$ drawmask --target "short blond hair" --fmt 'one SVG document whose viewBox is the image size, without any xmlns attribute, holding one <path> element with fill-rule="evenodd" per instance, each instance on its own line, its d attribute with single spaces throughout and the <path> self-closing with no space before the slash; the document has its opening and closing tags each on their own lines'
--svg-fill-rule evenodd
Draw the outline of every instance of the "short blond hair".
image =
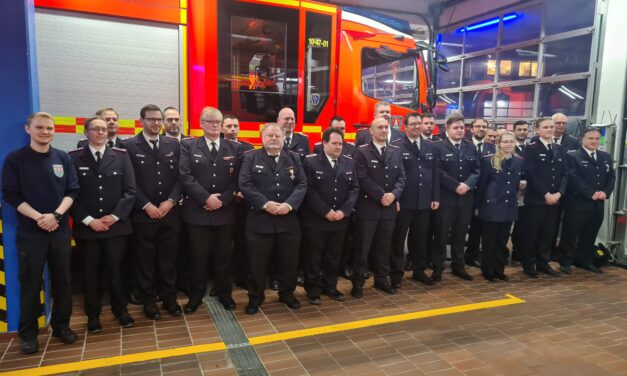
<svg viewBox="0 0 627 376">
<path fill-rule="evenodd" d="M 26 126 L 30 126 L 34 118 L 42 118 L 50 120 L 54 123 L 54 119 L 52 115 L 46 112 L 34 112 L 29 115 L 26 120 Z"/>
</svg>

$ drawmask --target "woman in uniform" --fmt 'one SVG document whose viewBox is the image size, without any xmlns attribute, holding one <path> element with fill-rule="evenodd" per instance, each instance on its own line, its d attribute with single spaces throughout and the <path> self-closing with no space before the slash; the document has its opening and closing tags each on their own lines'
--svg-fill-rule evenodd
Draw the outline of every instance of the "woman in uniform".
<svg viewBox="0 0 627 376">
<path fill-rule="evenodd" d="M 518 218 L 518 208 L 517 191 L 526 187 L 526 181 L 521 180 L 523 159 L 515 154 L 515 137 L 512 132 L 506 131 L 498 136 L 496 140 L 496 153 L 482 157 L 478 190 L 479 197 L 478 216 L 483 221 L 482 230 L 482 243 L 481 268 L 483 277 L 490 281 L 500 280 L 508 281 L 508 277 L 503 273 L 506 262 L 506 257 L 503 251 L 508 241 L 512 223 Z"/>
</svg>

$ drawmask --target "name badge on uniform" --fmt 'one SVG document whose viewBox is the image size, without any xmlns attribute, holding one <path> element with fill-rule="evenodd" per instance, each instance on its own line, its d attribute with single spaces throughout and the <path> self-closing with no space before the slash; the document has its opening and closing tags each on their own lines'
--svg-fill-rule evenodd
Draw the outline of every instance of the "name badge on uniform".
<svg viewBox="0 0 627 376">
<path fill-rule="evenodd" d="M 403 152 L 402 154 L 405 156 L 409 156 L 410 154 L 411 153 L 407 153 Z"/>
<path fill-rule="evenodd" d="M 546 154 L 537 154 L 541 157 L 546 157 Z"/>
<path fill-rule="evenodd" d="M 53 164 L 52 166 L 54 174 L 58 177 L 61 178 L 64 176 L 64 170 L 63 165 L 59 164 Z"/>
<path fill-rule="evenodd" d="M 136 154 L 136 157 L 141 158 L 145 158 L 145 155 L 143 154 Z"/>
<path fill-rule="evenodd" d="M 265 167 L 262 165 L 255 165 L 255 168 L 263 169 Z"/>
<path fill-rule="evenodd" d="M 224 156 L 223 159 L 223 160 L 227 161 L 225 160 L 228 160 L 234 159 L 234 156 Z"/>
<path fill-rule="evenodd" d="M 202 155 L 197 154 L 193 154 L 194 157 L 198 158 L 202 158 Z"/>
<path fill-rule="evenodd" d="M 324 172 L 322 171 L 315 171 L 316 174 L 324 174 Z"/>
<path fill-rule="evenodd" d="M 376 160 L 372 160 L 369 162 L 373 163 L 377 163 L 380 161 Z"/>
<path fill-rule="evenodd" d="M 448 157 L 452 157 L 453 156 L 452 152 L 451 154 L 447 154 L 444 156 Z"/>
<path fill-rule="evenodd" d="M 348 171 L 344 174 L 349 175 L 353 174 L 352 173 L 352 171 Z"/>
<path fill-rule="evenodd" d="M 174 155 L 174 153 L 172 152 L 168 153 L 165 155 L 165 157 L 169 157 Z"/>
<path fill-rule="evenodd" d="M 79 170 L 88 170 L 91 168 L 87 167 L 79 167 Z"/>
</svg>

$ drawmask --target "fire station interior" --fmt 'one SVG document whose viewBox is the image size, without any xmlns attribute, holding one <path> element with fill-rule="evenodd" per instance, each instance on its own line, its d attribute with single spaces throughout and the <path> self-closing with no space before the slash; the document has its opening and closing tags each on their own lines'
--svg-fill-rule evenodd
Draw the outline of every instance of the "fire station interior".
<svg viewBox="0 0 627 376">
<path fill-rule="evenodd" d="M 79 339 L 68 346 L 53 336 L 50 320 L 53 302 L 49 271 L 45 269 L 40 296 L 39 352 L 22 355 L 18 333 L 20 302 L 16 211 L 6 201 L 1 201 L 0 232 L 0 375 L 360 375 L 450 376 L 513 375 L 627 375 L 627 45 L 624 41 L 627 7 L 625 0 L 208 0 L 112 0 L 107 2 L 58 0 L 3 0 L 0 14 L 2 101 L 8 103 L 0 127 L 0 163 L 14 149 L 29 144 L 23 121 L 29 113 L 42 110 L 53 115 L 56 128 L 52 147 L 69 152 L 85 137 L 84 121 L 99 108 L 114 107 L 119 117 L 119 138 L 130 138 L 142 131 L 139 109 L 148 103 L 179 108 L 183 137 L 202 137 L 200 111 L 207 105 L 240 119 L 240 139 L 262 148 L 261 124 L 275 122 L 282 107 L 293 108 L 297 132 L 307 135 L 312 149 L 335 114 L 346 119 L 345 142 L 356 142 L 357 133 L 372 122 L 375 102 L 385 101 L 391 105 L 390 126 L 404 133 L 403 116 L 410 112 L 431 113 L 437 125 L 434 133 L 444 137 L 447 117 L 461 114 L 467 125 L 480 117 L 496 130 L 514 131 L 514 123 L 523 120 L 529 123 L 528 143 L 534 135 L 534 120 L 560 113 L 567 118 L 565 134 L 581 140 L 588 127 L 600 132 L 600 150 L 611 156 L 616 181 L 603 210 L 603 221 L 595 241 L 594 261 L 603 274 L 574 267 L 571 274 L 526 276 L 520 263 L 510 259 L 504 269 L 510 281 L 486 281 L 478 268 L 467 266 L 472 282 L 451 275 L 448 258 L 442 280 L 429 286 L 414 280 L 408 269 L 395 295 L 375 289 L 373 275 L 365 282 L 362 299 L 351 296 L 352 281 L 339 275 L 337 289 L 346 296 L 341 302 L 322 295 L 321 304 L 311 304 L 301 283 L 294 292 L 302 307 L 293 311 L 280 302 L 278 292 L 268 286 L 258 314 L 246 314 L 247 289 L 233 285 L 234 310 L 226 310 L 212 293 L 212 277 L 201 305 L 194 313 L 173 317 L 163 310 L 159 321 L 146 318 L 140 301 L 127 307 L 136 324 L 122 329 L 111 311 L 107 292 L 101 316 L 102 332 L 88 332 L 83 300 L 84 260 L 73 239 L 71 271 L 73 306 L 70 325 Z M 133 290 L 133 268 L 128 253 L 124 274 Z M 177 304 L 188 304 L 188 294 L 177 291 Z M 179 249 L 179 258 L 190 264 L 189 254 Z M 220 260 L 209 257 L 209 274 Z M 234 237 L 246 237 L 235 228 Z M 104 269 L 102 284 L 109 283 Z"/>
</svg>

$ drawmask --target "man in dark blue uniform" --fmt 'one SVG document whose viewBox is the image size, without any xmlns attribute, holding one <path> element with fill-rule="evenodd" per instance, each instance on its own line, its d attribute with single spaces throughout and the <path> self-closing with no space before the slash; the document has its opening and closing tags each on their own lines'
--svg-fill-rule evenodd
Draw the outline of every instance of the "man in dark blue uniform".
<svg viewBox="0 0 627 376">
<path fill-rule="evenodd" d="M 516 142 L 515 149 L 515 153 L 521 156 L 524 149 L 526 147 L 528 135 L 529 125 L 526 120 L 517 120 L 513 125 L 513 132 L 515 136 Z"/>
<path fill-rule="evenodd" d="M 433 142 L 443 139 L 438 135 L 433 134 L 435 125 L 435 121 L 433 113 L 429 112 L 424 112 L 421 117 L 421 137 L 425 140 Z"/>
<path fill-rule="evenodd" d="M 471 141 L 464 140 L 464 118 L 456 114 L 450 116 L 446 122 L 446 139 L 435 144 L 440 160 L 440 206 L 436 214 L 434 249 L 432 251 L 432 260 L 434 267 L 432 278 L 435 282 L 441 281 L 446 253 L 447 240 L 450 234 L 451 253 L 452 261 L 451 266 L 453 274 L 465 280 L 472 280 L 471 276 L 464 269 L 464 246 L 466 234 L 473 214 L 474 200 L 474 193 L 479 177 L 479 161 L 477 149 Z"/>
<path fill-rule="evenodd" d="M 329 123 L 329 127 L 337 129 L 345 136 L 346 124 L 343 118 L 339 116 L 334 116 Z M 342 155 L 347 156 L 352 158 L 354 153 L 355 147 L 354 143 L 348 142 L 344 140 L 342 144 Z M 323 142 L 322 141 L 315 143 L 313 153 L 318 154 L 324 153 L 323 148 Z"/>
<path fill-rule="evenodd" d="M 523 259 L 523 270 L 529 277 L 538 278 L 538 270 L 552 276 L 557 276 L 561 275 L 549 266 L 551 245 L 557 225 L 559 214 L 559 205 L 567 187 L 568 175 L 564 152 L 560 145 L 553 143 L 554 129 L 553 121 L 549 118 L 541 118 L 536 121 L 535 127 L 539 137 L 538 141 L 530 143 L 523 151 L 523 173 L 528 182 L 524 200 L 525 208 L 519 219 L 522 233 Z"/>
<path fill-rule="evenodd" d="M 264 125 L 262 132 L 263 148 L 245 153 L 240 174 L 240 189 L 249 207 L 246 230 L 247 248 L 254 251 L 248 252 L 249 266 L 249 277 L 248 290 L 249 302 L 246 310 L 247 314 L 256 314 L 265 297 L 264 292 L 267 276 L 267 265 L 274 248 L 276 254 L 280 301 L 292 309 L 300 309 L 300 304 L 294 295 L 296 280 L 301 232 L 298 218 L 296 212 L 305 198 L 307 187 L 306 177 L 299 154 L 283 149 L 285 135 L 282 127 L 273 123 Z"/>
<path fill-rule="evenodd" d="M 176 269 L 179 244 L 180 218 L 180 209 L 178 203 L 182 194 L 178 176 L 179 144 L 176 139 L 159 135 L 164 121 L 160 108 L 155 105 L 148 105 L 139 110 L 143 131 L 135 137 L 122 141 L 122 147 L 127 150 L 133 164 L 137 186 L 135 207 L 131 215 L 134 232 L 135 271 L 145 315 L 150 319 L 155 320 L 160 318 L 160 312 L 155 303 L 158 284 L 164 308 L 173 316 L 179 316 L 182 310 L 176 301 Z"/>
<path fill-rule="evenodd" d="M 374 106 L 374 118 L 384 118 L 390 125 L 391 117 L 391 106 L 389 102 L 383 101 L 379 101 Z M 358 131 L 356 135 L 355 146 L 358 147 L 362 145 L 369 144 L 372 140 L 372 136 L 370 132 L 370 128 L 365 128 Z M 387 142 L 391 143 L 401 138 L 402 132 L 396 129 L 391 127 L 388 133 L 387 138 Z"/>
<path fill-rule="evenodd" d="M 237 179 L 239 166 L 238 155 L 240 153 L 239 144 L 220 137 L 223 117 L 218 108 L 206 107 L 201 111 L 200 122 L 205 136 L 194 139 L 186 139 L 182 141 L 179 168 L 181 183 L 184 191 L 183 218 L 188 230 L 192 263 L 190 297 L 184 309 L 187 314 L 195 312 L 202 302 L 206 292 L 207 282 L 207 263 L 210 255 L 214 272 L 214 291 L 223 307 L 228 310 L 236 309 L 232 295 L 233 228 L 236 217 L 236 209 L 234 200 L 237 194 Z"/>
<path fill-rule="evenodd" d="M 234 284 L 239 287 L 246 289 L 248 274 L 248 262 L 245 236 L 234 236 L 234 258 L 233 262 L 234 280 Z M 240 164 L 243 157 L 243 153 L 255 149 L 251 143 L 238 139 L 239 129 L 240 131 L 239 120 L 234 115 L 226 114 L 223 119 L 222 130 L 223 138 L 240 144 L 240 150 L 241 152 L 239 160 Z M 245 234 L 246 228 L 246 215 L 248 208 L 240 191 L 235 198 L 236 210 L 236 218 L 235 229 L 240 234 Z"/>
<path fill-rule="evenodd" d="M 163 110 L 164 125 L 163 130 L 163 135 L 170 138 L 176 139 L 180 143 L 184 137 L 183 132 L 181 124 L 180 114 L 176 107 L 170 106 Z"/>
<path fill-rule="evenodd" d="M 126 150 L 107 146 L 107 125 L 102 118 L 96 116 L 86 119 L 84 129 L 89 144 L 83 148 L 71 151 L 70 155 L 75 165 L 81 190 L 71 212 L 74 221 L 73 234 L 79 250 L 84 255 L 84 309 L 88 319 L 87 327 L 90 332 L 100 332 L 102 329 L 99 318 L 102 307 L 102 273 L 105 265 L 108 274 L 111 310 L 124 328 L 134 326 L 134 322 L 127 310 L 127 297 L 123 281 L 122 265 L 126 250 L 128 235 L 133 231 L 129 217 L 135 203 L 136 187 L 134 173 L 131 161 Z"/>
<path fill-rule="evenodd" d="M 107 139 L 106 143 L 108 147 L 120 147 L 122 139 L 118 136 L 119 124 L 118 126 L 119 116 L 116 111 L 112 108 L 104 108 L 97 111 L 95 115 L 100 117 L 104 119 L 107 124 Z M 88 139 L 81 139 L 77 144 L 77 148 L 83 148 L 88 145 Z"/>
<path fill-rule="evenodd" d="M 467 245 L 464 256 L 466 265 L 476 267 L 480 267 L 480 253 L 481 231 L 481 219 L 475 214 L 473 209 L 473 214 L 470 226 Z M 471 129 L 472 135 L 471 140 L 477 149 L 479 161 L 484 156 L 494 154 L 496 150 L 494 143 L 490 143 L 486 138 L 489 126 L 487 121 L 482 118 L 477 118 L 471 122 Z M 475 197 L 475 210 L 478 206 L 478 197 Z"/>
<path fill-rule="evenodd" d="M 593 128 L 584 130 L 581 148 L 567 153 L 566 158 L 570 171 L 570 178 L 564 205 L 565 209 L 564 222 L 560 246 L 564 253 L 560 263 L 562 272 L 570 274 L 572 264 L 595 273 L 602 273 L 601 269 L 593 265 L 594 253 L 594 243 L 603 221 L 605 202 L 610 196 L 614 188 L 615 176 L 612 159 L 609 154 L 598 149 L 600 142 L 600 130 Z"/>
<path fill-rule="evenodd" d="M 68 344 L 76 341 L 77 336 L 69 327 L 72 305 L 70 273 L 70 231 L 67 212 L 75 200 L 79 189 L 76 173 L 71 160 L 66 153 L 50 146 L 54 135 L 54 124 L 52 115 L 42 112 L 30 114 L 26 121 L 25 130 L 30 136 L 30 144 L 7 154 L 2 172 L 2 191 L 3 199 L 18 211 L 18 222 L 16 242 L 19 254 L 20 312 L 18 332 L 21 339 L 21 351 L 25 354 L 38 352 L 38 318 L 41 307 L 39 299 L 44 265 L 48 262 L 52 287 L 53 307 L 50 321 L 53 331 L 53 336 Z"/>
<path fill-rule="evenodd" d="M 354 270 L 352 280 L 353 286 L 351 294 L 356 298 L 363 298 L 364 273 L 367 272 L 369 255 L 371 257 L 374 274 L 374 287 L 388 294 L 394 294 L 397 290 L 387 281 L 390 273 L 390 256 L 392 237 L 399 204 L 397 200 L 401 197 L 405 184 L 406 178 L 401 157 L 400 147 L 387 143 L 389 125 L 385 118 L 379 117 L 372 121 L 370 129 L 372 141 L 356 149 L 354 158 L 360 186 L 360 191 L 356 210 L 357 220 L 356 251 L 354 257 Z"/>
<path fill-rule="evenodd" d="M 343 133 L 338 129 L 332 127 L 326 129 L 322 134 L 323 150 L 321 154 L 311 154 L 305 158 L 304 168 L 307 175 L 308 188 L 307 193 L 307 205 L 303 206 L 301 215 L 303 228 L 303 242 L 305 249 L 305 285 L 308 301 L 316 305 L 321 303 L 320 294 L 324 293 L 334 300 L 342 301 L 345 296 L 336 289 L 338 272 L 344 243 L 344 238 L 350 215 L 357 200 L 359 189 L 354 163 L 351 157 L 343 155 Z"/>
<path fill-rule="evenodd" d="M 408 247 L 413 247 L 407 257 L 413 257 L 413 279 L 432 286 L 433 282 L 424 272 L 427 267 L 427 250 L 431 213 L 439 208 L 439 195 L 440 187 L 438 161 L 434 144 L 421 138 L 421 119 L 419 113 L 408 113 L 404 120 L 406 135 L 395 144 L 399 146 L 402 154 L 402 160 L 406 176 L 405 188 L 399 200 L 400 204 L 400 211 L 397 216 L 392 242 L 391 257 L 390 261 L 391 271 L 390 276 L 393 287 L 400 288 L 402 279 L 404 275 L 405 257 L 405 239 L 409 231 L 411 237 L 415 239 L 412 243 L 408 242 Z"/>
<path fill-rule="evenodd" d="M 285 134 L 284 146 L 285 150 L 295 152 L 300 155 L 301 163 L 306 155 L 310 154 L 310 149 L 309 140 L 307 136 L 301 133 L 294 133 L 295 121 L 295 115 L 292 109 L 287 106 L 279 111 L 277 119 L 277 122 L 283 130 Z"/>
</svg>

